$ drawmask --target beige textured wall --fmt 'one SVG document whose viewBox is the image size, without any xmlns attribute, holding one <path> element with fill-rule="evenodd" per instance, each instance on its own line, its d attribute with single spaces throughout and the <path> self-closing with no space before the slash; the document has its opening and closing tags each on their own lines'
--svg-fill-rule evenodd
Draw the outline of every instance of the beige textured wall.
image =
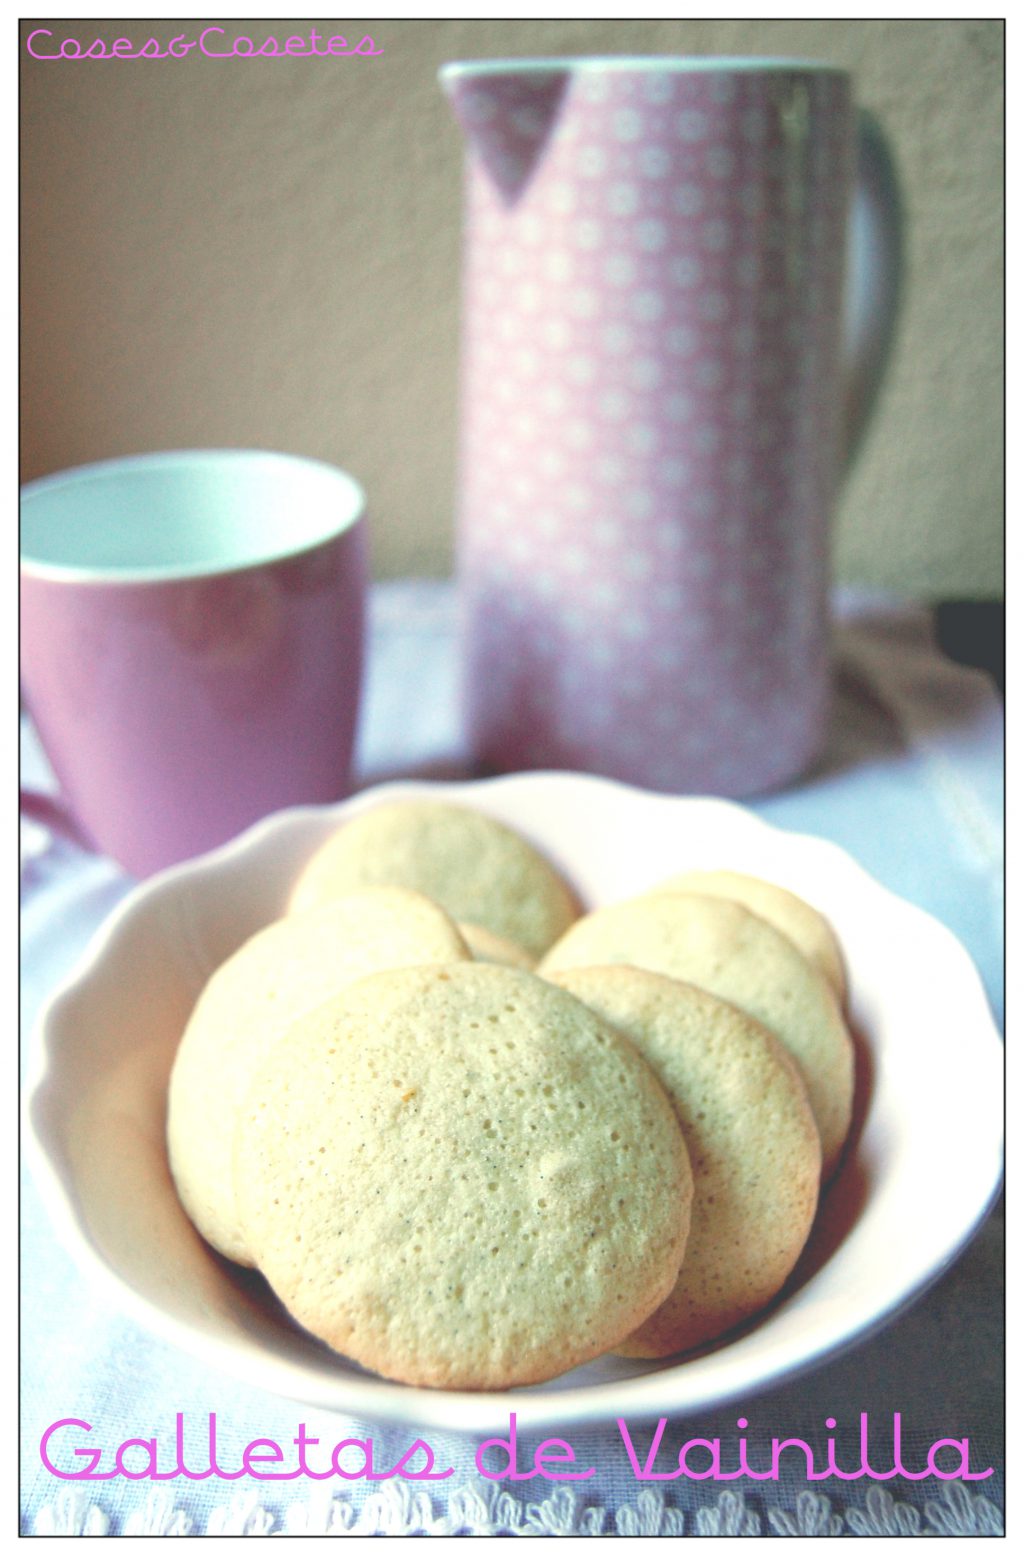
<svg viewBox="0 0 1024 1556">
<path fill-rule="evenodd" d="M 837 516 L 836 571 L 843 579 L 889 584 L 924 597 L 999 593 L 1002 586 L 1002 193 L 1003 28 L 999 21 L 318 21 L 320 34 L 372 35 L 385 52 L 375 59 L 34 62 L 22 54 L 23 478 L 118 453 L 188 445 L 270 446 L 317 455 L 346 465 L 366 484 L 372 500 L 375 568 L 381 576 L 449 569 L 454 466 L 461 142 L 434 80 L 444 59 L 493 55 L 667 52 L 801 55 L 834 61 L 854 71 L 859 101 L 885 121 L 899 160 L 909 218 L 907 301 L 895 355 L 873 426 Z M 174 37 L 188 22 L 46 22 L 57 38 Z M 311 23 L 222 22 L 232 36 L 301 33 Z"/>
</svg>

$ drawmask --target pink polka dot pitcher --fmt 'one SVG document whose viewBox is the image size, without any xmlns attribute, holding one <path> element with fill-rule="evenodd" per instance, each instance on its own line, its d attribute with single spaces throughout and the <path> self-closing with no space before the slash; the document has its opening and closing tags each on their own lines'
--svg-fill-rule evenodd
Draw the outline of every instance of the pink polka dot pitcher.
<svg viewBox="0 0 1024 1556">
<path fill-rule="evenodd" d="M 868 124 L 859 144 L 847 75 L 799 60 L 597 59 L 451 63 L 440 76 L 468 144 L 458 551 L 466 711 L 474 754 L 485 768 L 575 767 L 666 791 L 748 795 L 793 778 L 820 753 L 828 716 L 828 531 L 838 476 L 867 414 L 895 314 L 900 252 L 898 202 L 884 141 Z"/>
</svg>

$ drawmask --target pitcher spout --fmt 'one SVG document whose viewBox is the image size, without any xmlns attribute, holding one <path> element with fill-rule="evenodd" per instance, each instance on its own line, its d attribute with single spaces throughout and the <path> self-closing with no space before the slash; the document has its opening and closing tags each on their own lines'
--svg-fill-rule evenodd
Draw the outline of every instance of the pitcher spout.
<svg viewBox="0 0 1024 1556">
<path fill-rule="evenodd" d="M 559 116 L 570 74 L 567 69 L 539 64 L 527 68 L 498 61 L 450 64 L 441 67 L 439 79 L 466 140 L 470 155 L 478 158 L 506 204 L 513 204 L 521 195 L 541 159 Z"/>
</svg>

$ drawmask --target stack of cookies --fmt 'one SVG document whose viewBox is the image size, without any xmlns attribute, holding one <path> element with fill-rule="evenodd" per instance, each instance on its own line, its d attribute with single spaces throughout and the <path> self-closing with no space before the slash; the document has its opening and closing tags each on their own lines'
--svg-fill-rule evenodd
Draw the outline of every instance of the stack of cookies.
<svg viewBox="0 0 1024 1556">
<path fill-rule="evenodd" d="M 501 1389 L 545 1380 L 608 1351 L 639 1357 L 668 1357 L 715 1340 L 772 1301 L 789 1276 L 810 1233 L 822 1180 L 835 1170 L 852 1116 L 853 1050 L 843 1017 L 844 969 L 836 939 L 820 914 L 781 888 L 727 871 L 674 877 L 642 897 L 583 915 L 570 887 L 527 840 L 487 816 L 445 803 L 405 801 L 381 804 L 347 823 L 310 859 L 295 884 L 287 916 L 259 932 L 214 973 L 191 1015 L 171 1077 L 168 1124 L 170 1164 L 183 1205 L 202 1235 L 228 1258 L 258 1268 L 296 1321 L 340 1353 L 392 1379 L 438 1388 Z"/>
</svg>

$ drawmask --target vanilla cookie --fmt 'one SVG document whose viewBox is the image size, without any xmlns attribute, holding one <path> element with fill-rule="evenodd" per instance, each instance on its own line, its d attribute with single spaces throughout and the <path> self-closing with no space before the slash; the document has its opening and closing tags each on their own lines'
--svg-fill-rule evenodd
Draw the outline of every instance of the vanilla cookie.
<svg viewBox="0 0 1024 1556">
<path fill-rule="evenodd" d="M 322 908 L 274 922 L 247 941 L 210 978 L 193 1011 L 178 1050 L 169 1085 L 168 1134 L 169 1159 L 179 1196 L 193 1223 L 215 1248 L 238 1262 L 252 1263 L 238 1226 L 231 1171 L 232 1141 L 237 1110 L 254 1070 L 291 1022 L 359 978 L 392 967 L 468 960 L 470 954 L 455 926 L 441 908 L 420 894 L 403 889 L 372 888 L 350 894 Z"/>
<path fill-rule="evenodd" d="M 827 978 L 842 1003 L 846 997 L 846 979 L 844 963 L 838 940 L 830 924 L 820 912 L 794 893 L 772 882 L 728 870 L 687 872 L 663 881 L 654 889 L 656 893 L 675 892 L 699 893 L 724 897 L 744 905 L 785 934 L 794 944 Z"/>
<path fill-rule="evenodd" d="M 387 1378 L 434 1387 L 501 1390 L 557 1375 L 619 1344 L 665 1299 L 678 1277 L 689 1221 L 692 1183 L 686 1148 L 670 1102 L 652 1070 L 626 1041 L 568 993 L 518 970 L 474 963 L 394 972 L 364 980 L 296 1024 L 268 1055 L 250 1087 L 236 1139 L 235 1176 L 244 1233 L 267 1280 L 297 1321 L 334 1348 Z"/>
<path fill-rule="evenodd" d="M 520 945 L 534 957 L 541 955 L 578 915 L 579 908 L 567 884 L 533 846 L 515 832 L 487 815 L 453 804 L 421 800 L 397 800 L 380 804 L 345 823 L 309 860 L 294 887 L 290 904 L 292 911 L 315 906 L 355 887 L 374 884 L 404 885 L 425 893 L 441 904 L 455 920 L 477 924 Z"/>
<path fill-rule="evenodd" d="M 737 903 L 713 896 L 683 893 L 646 896 L 603 908 L 577 921 L 545 957 L 537 970 L 544 976 L 570 967 L 629 964 L 695 984 L 732 1003 L 770 1028 L 795 1059 L 806 1085 L 821 1139 L 826 1180 L 835 1169 L 851 1121 L 854 1077 L 853 1046 L 833 990 L 825 979 L 780 931 Z"/>
<path fill-rule="evenodd" d="M 763 1308 L 781 1289 L 806 1243 L 817 1205 L 821 1166 L 820 1141 L 805 1087 L 793 1060 L 772 1033 L 734 1006 L 688 984 L 628 966 L 569 969 L 550 976 L 630 1040 L 655 1071 L 673 1103 L 688 1149 L 695 1183 L 691 1223 L 684 1263 L 671 1295 L 627 1341 L 614 1347 L 621 1355 L 664 1357 L 713 1340 Z"/>
<path fill-rule="evenodd" d="M 459 922 L 458 929 L 475 960 L 532 971 L 536 964 L 535 959 L 514 942 L 477 924 Z"/>
</svg>

